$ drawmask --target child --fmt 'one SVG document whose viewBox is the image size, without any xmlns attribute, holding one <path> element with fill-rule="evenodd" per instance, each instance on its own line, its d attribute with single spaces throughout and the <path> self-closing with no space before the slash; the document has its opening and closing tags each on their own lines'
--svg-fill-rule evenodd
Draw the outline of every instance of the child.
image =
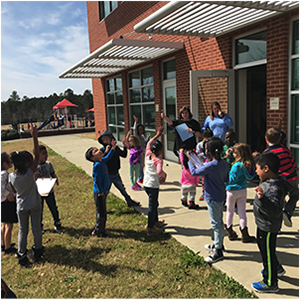
<svg viewBox="0 0 300 300">
<path fill-rule="evenodd" d="M 46 147 L 42 145 L 39 145 L 40 156 L 39 157 L 39 163 L 37 167 L 37 177 L 44 178 L 56 178 L 56 184 L 59 185 L 58 179 L 55 173 L 55 171 L 51 162 L 47 161 L 48 155 L 48 153 Z M 56 205 L 55 194 L 54 196 L 54 191 L 52 188 L 52 190 L 47 197 L 41 197 L 42 201 L 41 227 L 43 232 L 43 226 L 42 222 L 43 218 L 43 214 L 44 200 L 45 200 L 52 215 L 54 224 L 54 228 L 57 232 L 61 232 L 62 227 L 60 222 L 58 209 Z"/>
<path fill-rule="evenodd" d="M 124 158 L 128 157 L 127 156 L 127 147 L 125 146 L 126 142 L 126 138 L 124 136 L 123 142 L 124 148 L 122 151 L 117 145 L 116 147 L 112 157 L 107 163 L 108 172 L 110 181 L 110 184 L 114 183 L 115 187 L 118 189 L 125 199 L 126 202 L 128 207 L 139 206 L 141 202 L 137 202 L 133 201 L 126 191 L 125 187 L 122 182 L 122 180 L 119 173 L 120 165 L 120 156 Z M 111 145 L 111 142 L 115 140 L 115 139 L 111 132 L 107 131 L 104 131 L 100 137 L 98 138 L 98 142 L 104 146 L 99 150 L 103 152 L 103 154 L 106 150 L 106 145 Z"/>
<path fill-rule="evenodd" d="M 138 120 L 138 119 L 135 115 L 133 116 L 135 123 L 134 121 L 133 131 L 134 135 L 138 137 L 140 141 L 140 144 L 143 149 L 143 157 L 144 159 L 146 146 L 151 136 L 145 137 L 145 126 L 142 124 L 137 124 Z M 138 179 L 138 183 L 142 184 L 144 175 L 143 172 L 143 168 L 142 161 L 140 161 L 140 171 Z"/>
<path fill-rule="evenodd" d="M 235 132 L 231 129 L 230 129 L 226 132 L 225 137 L 225 143 L 221 157 L 226 160 L 228 164 L 229 170 L 230 171 L 232 166 L 235 161 L 235 159 L 233 155 L 233 151 L 232 147 L 234 146 L 236 137 L 235 134 Z"/>
<path fill-rule="evenodd" d="M 199 205 L 196 205 L 195 202 L 196 188 L 199 182 L 199 177 L 196 177 L 192 175 L 189 169 L 188 164 L 188 158 L 187 156 L 183 154 L 184 149 L 182 147 L 179 151 L 179 156 L 182 166 L 182 173 L 180 181 L 182 194 L 181 201 L 183 206 L 188 206 L 189 209 L 199 209 Z M 187 199 L 188 193 L 190 193 L 189 204 L 187 204 Z"/>
<path fill-rule="evenodd" d="M 96 224 L 92 232 L 92 236 L 103 237 L 108 237 L 105 231 L 107 216 L 106 203 L 106 199 L 111 185 L 109 179 L 107 164 L 106 162 L 110 160 L 114 153 L 116 148 L 116 140 L 111 141 L 112 147 L 109 145 L 106 146 L 108 153 L 105 157 L 103 157 L 104 153 L 95 147 L 91 147 L 86 151 L 85 156 L 87 160 L 93 162 L 93 182 L 94 180 L 93 188 L 94 198 L 96 209 Z"/>
<path fill-rule="evenodd" d="M 238 212 L 240 220 L 240 230 L 242 234 L 242 243 L 253 242 L 255 241 L 255 237 L 249 235 L 247 225 L 246 211 L 247 189 L 247 180 L 253 179 L 255 175 L 254 168 L 254 163 L 250 148 L 249 146 L 243 143 L 238 143 L 233 146 L 233 154 L 235 161 L 229 173 L 229 180 L 226 184 L 227 194 L 227 206 L 226 223 L 225 227 L 228 234 L 229 240 L 236 240 L 237 236 L 236 232 L 232 229 L 232 225 L 235 205 L 237 204 Z"/>
<path fill-rule="evenodd" d="M 262 259 L 264 268 L 262 272 L 263 276 L 263 281 L 252 283 L 252 286 L 255 291 L 263 293 L 266 292 L 278 292 L 279 290 L 277 280 L 279 273 L 284 274 L 284 270 L 277 260 L 276 251 L 276 243 L 277 235 L 280 230 L 282 222 L 284 199 L 290 188 L 290 185 L 277 174 L 280 166 L 280 159 L 273 153 L 264 153 L 259 155 L 255 158 L 256 168 L 256 172 L 261 181 L 260 185 L 255 189 L 256 193 L 253 209 L 257 228 L 257 243 Z"/>
<path fill-rule="evenodd" d="M 133 131 L 129 131 L 126 137 L 129 147 L 130 151 L 129 164 L 129 168 L 131 185 L 131 189 L 134 190 L 140 190 L 141 186 L 137 183 L 138 177 L 138 175 L 140 171 L 140 161 L 142 165 L 142 169 L 144 166 L 144 158 L 143 154 L 144 150 L 143 149 L 140 145 L 140 141 L 138 137 L 133 135 L 131 135 Z"/>
<path fill-rule="evenodd" d="M 143 185 L 146 192 L 149 198 L 148 217 L 148 224 L 147 235 L 151 236 L 159 234 L 163 232 L 164 220 L 158 220 L 158 207 L 159 185 L 165 182 L 167 174 L 163 170 L 163 161 L 162 156 L 163 152 L 163 148 L 162 144 L 157 138 L 162 135 L 163 131 L 163 127 L 159 127 L 157 131 L 155 136 L 149 141 L 146 148 L 145 167 L 144 181 Z"/>
<path fill-rule="evenodd" d="M 220 138 L 212 137 L 207 144 L 209 154 L 212 156 L 212 161 L 197 169 L 190 160 L 188 163 L 190 171 L 193 176 L 205 176 L 204 195 L 204 199 L 207 203 L 208 210 L 212 227 L 214 231 L 214 244 L 205 245 L 205 248 L 213 252 L 204 260 L 211 264 L 223 259 L 223 251 L 224 249 L 223 244 L 224 234 L 223 211 L 223 204 L 226 198 L 225 182 L 228 182 L 228 167 L 227 162 L 221 159 L 221 155 L 224 143 Z"/>
<path fill-rule="evenodd" d="M 275 153 L 278 157 L 280 161 L 280 165 L 278 175 L 285 178 L 292 188 L 288 194 L 289 196 L 289 200 L 286 204 L 283 212 L 283 216 L 284 224 L 288 227 L 292 227 L 292 223 L 291 219 L 296 206 L 297 202 L 299 198 L 299 190 L 298 186 L 299 182 L 299 178 L 297 172 L 297 166 L 290 150 L 286 148 L 280 144 L 281 134 L 280 130 L 276 128 L 271 128 L 267 130 L 265 135 L 265 139 L 268 146 L 265 151 L 267 152 L 269 151 Z"/>
<path fill-rule="evenodd" d="M 205 130 L 203 133 L 203 140 L 197 144 L 196 148 L 196 152 L 198 157 L 202 163 L 203 164 L 207 163 L 207 162 L 211 161 L 211 157 L 206 153 L 205 145 L 210 138 L 213 137 L 213 133 L 211 129 L 208 127 L 207 126 Z M 201 179 L 202 185 L 202 194 L 199 198 L 199 201 L 203 201 L 204 199 L 204 177 L 203 175 Z"/>
<path fill-rule="evenodd" d="M 12 163 L 9 154 L 3 151 L 1 154 L 1 219 L 2 223 L 1 232 L 1 247 L 5 254 L 13 254 L 17 252 L 17 249 L 14 247 L 15 243 L 11 244 L 11 239 L 13 224 L 18 222 L 16 211 L 16 201 L 15 196 L 11 187 L 8 181 L 9 175 L 8 169 L 12 168 Z"/>
<path fill-rule="evenodd" d="M 30 262 L 27 257 L 27 238 L 29 226 L 29 216 L 31 219 L 31 225 L 34 238 L 34 245 L 32 248 L 33 251 L 29 257 L 35 262 L 39 261 L 43 254 L 42 238 L 41 219 L 41 198 L 38 192 L 35 180 L 35 174 L 39 160 L 38 132 L 36 127 L 32 127 L 31 132 L 33 138 L 35 158 L 27 151 L 15 152 L 11 153 L 11 159 L 14 166 L 14 172 L 9 175 L 9 180 L 13 188 L 14 192 L 16 192 L 17 212 L 19 222 L 18 259 L 18 263 L 22 266 L 28 266 Z"/>
</svg>

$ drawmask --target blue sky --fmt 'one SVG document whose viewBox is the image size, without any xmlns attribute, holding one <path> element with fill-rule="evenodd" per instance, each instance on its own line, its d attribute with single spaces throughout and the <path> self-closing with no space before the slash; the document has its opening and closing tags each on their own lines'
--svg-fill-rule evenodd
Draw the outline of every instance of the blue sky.
<svg viewBox="0 0 300 300">
<path fill-rule="evenodd" d="M 14 89 L 16 90 L 21 98 L 25 95 L 29 97 L 40 96 L 47 96 L 55 92 L 58 94 L 70 88 L 77 94 L 81 94 L 87 89 L 91 89 L 91 79 L 60 79 L 58 78 L 61 73 L 75 64 L 89 54 L 86 1 L 1 1 L 1 100 L 7 100 Z"/>
</svg>

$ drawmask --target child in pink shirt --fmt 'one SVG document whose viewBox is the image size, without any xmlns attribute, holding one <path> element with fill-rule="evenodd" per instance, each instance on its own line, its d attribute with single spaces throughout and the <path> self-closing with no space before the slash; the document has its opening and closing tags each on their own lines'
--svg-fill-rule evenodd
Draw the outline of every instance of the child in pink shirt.
<svg viewBox="0 0 300 300">
<path fill-rule="evenodd" d="M 180 181 L 182 194 L 181 201 L 183 206 L 188 206 L 189 209 L 199 209 L 199 205 L 195 204 L 196 186 L 198 185 L 200 177 L 196 176 L 193 176 L 190 171 L 188 165 L 188 160 L 187 156 L 183 154 L 183 149 L 178 150 L 180 151 L 179 155 L 182 166 L 182 173 Z M 190 194 L 189 201 L 189 203 L 187 203 L 188 192 Z"/>
</svg>

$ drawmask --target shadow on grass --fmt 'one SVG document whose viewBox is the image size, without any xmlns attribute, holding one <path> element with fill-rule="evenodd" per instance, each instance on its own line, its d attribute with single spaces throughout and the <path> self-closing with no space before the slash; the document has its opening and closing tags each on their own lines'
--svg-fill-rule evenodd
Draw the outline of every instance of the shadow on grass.
<svg viewBox="0 0 300 300">
<path fill-rule="evenodd" d="M 169 240 L 171 238 L 170 234 L 166 233 L 155 236 L 147 236 L 146 232 L 145 230 L 141 231 L 130 230 L 122 229 L 106 228 L 106 232 L 108 236 L 108 238 L 113 238 L 132 239 L 137 241 L 146 242 L 152 242 Z M 77 238 L 79 238 L 83 236 L 87 237 L 91 236 L 92 229 L 88 228 L 78 228 L 64 227 L 63 232 L 68 235 Z"/>
<path fill-rule="evenodd" d="M 107 248 L 93 247 L 89 249 L 67 248 L 60 245 L 55 246 L 46 248 L 46 253 L 43 259 L 49 263 L 79 268 L 83 269 L 89 272 L 91 271 L 94 272 L 101 273 L 102 275 L 113 276 L 119 268 L 125 268 L 131 271 L 134 271 L 140 274 L 148 271 L 132 267 L 120 266 L 116 264 L 107 264 L 105 265 L 95 261 L 103 254 L 111 252 L 111 248 Z"/>
</svg>

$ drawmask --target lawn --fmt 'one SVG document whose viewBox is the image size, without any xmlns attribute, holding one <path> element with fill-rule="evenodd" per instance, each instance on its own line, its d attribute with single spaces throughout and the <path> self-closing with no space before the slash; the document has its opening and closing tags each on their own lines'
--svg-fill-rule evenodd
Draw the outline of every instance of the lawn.
<svg viewBox="0 0 300 300">
<path fill-rule="evenodd" d="M 203 258 L 177 242 L 170 234 L 165 233 L 158 237 L 148 237 L 145 232 L 145 226 L 148 220 L 133 209 L 126 206 L 124 201 L 110 194 L 107 200 L 108 214 L 107 228 L 108 238 L 99 238 L 91 236 L 95 220 L 95 210 L 92 191 L 92 178 L 79 168 L 48 148 L 49 159 L 53 164 L 60 182 L 60 186 L 54 188 L 62 224 L 64 229 L 62 234 L 55 233 L 48 207 L 44 208 L 44 228 L 43 243 L 45 247 L 45 256 L 41 263 L 33 264 L 31 268 L 22 268 L 17 263 L 17 259 L 13 256 L 1 256 L 2 277 L 19 298 L 240 298 L 256 298 L 254 294 L 250 292 L 231 278 L 205 263 Z M 32 151 L 32 140 L 27 140 L 12 142 L 2 142 L 2 151 L 25 150 Z M 16 223 L 13 232 L 12 242 L 17 242 L 18 227 Z M 33 242 L 31 231 L 28 236 L 28 250 L 32 246 Z"/>
</svg>

